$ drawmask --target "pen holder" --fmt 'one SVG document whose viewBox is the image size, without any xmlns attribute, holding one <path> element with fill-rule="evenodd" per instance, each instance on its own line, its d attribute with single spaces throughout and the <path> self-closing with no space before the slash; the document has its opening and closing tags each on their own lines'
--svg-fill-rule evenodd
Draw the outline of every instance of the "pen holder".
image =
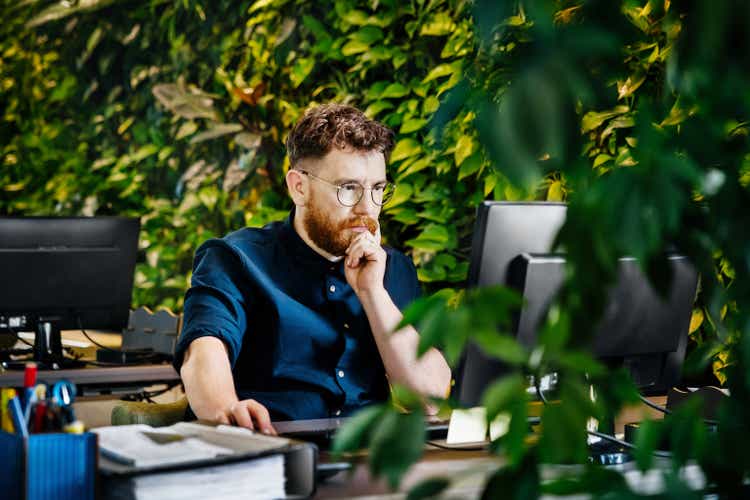
<svg viewBox="0 0 750 500">
<path fill-rule="evenodd" d="M 72 434 L 57 433 L 31 434 L 28 438 L 0 431 L 0 492 L 0 496 L 9 500 L 24 499 L 28 500 L 57 499 L 61 500 L 94 499 L 97 468 L 97 439 L 94 433 Z"/>
</svg>

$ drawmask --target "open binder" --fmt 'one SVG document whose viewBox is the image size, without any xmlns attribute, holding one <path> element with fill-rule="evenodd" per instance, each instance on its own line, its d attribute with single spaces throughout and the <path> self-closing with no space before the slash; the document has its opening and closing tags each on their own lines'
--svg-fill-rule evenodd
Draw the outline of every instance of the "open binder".
<svg viewBox="0 0 750 500">
<path fill-rule="evenodd" d="M 99 437 L 100 496 L 105 499 L 135 499 L 238 498 L 307 498 L 314 494 L 318 449 L 314 444 L 260 434 L 241 428 L 182 422 L 168 427 L 154 427 L 142 425 L 112 426 L 93 430 Z"/>
</svg>

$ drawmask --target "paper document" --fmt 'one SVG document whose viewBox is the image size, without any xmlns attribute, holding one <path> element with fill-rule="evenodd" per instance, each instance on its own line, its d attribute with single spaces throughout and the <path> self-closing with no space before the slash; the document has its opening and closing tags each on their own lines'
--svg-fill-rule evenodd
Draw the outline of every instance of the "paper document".
<svg viewBox="0 0 750 500">
<path fill-rule="evenodd" d="M 174 465 L 224 456 L 274 450 L 287 444 L 289 440 L 256 434 L 251 431 L 227 426 L 211 427 L 199 424 L 182 422 L 168 427 L 153 427 L 141 424 L 96 428 L 91 431 L 99 434 L 99 447 L 103 455 L 114 461 L 140 468 L 167 465 Z"/>
</svg>

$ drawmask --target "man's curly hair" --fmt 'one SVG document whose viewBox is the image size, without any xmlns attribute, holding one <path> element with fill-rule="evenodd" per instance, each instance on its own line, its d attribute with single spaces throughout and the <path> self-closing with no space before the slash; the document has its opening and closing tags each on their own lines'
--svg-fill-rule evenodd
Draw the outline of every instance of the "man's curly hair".
<svg viewBox="0 0 750 500">
<path fill-rule="evenodd" d="M 310 108 L 294 126 L 290 132 L 286 141 L 287 152 L 292 167 L 296 166 L 299 161 L 305 158 L 322 158 L 333 148 L 363 152 L 377 151 L 383 153 L 386 163 L 394 146 L 394 132 L 379 122 L 369 119 L 357 108 L 347 105 L 331 103 Z"/>
</svg>

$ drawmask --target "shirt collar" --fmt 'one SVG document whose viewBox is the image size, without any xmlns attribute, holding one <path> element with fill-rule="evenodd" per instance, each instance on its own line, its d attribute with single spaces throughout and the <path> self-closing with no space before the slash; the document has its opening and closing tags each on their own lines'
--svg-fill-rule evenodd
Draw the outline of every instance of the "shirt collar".
<svg viewBox="0 0 750 500">
<path fill-rule="evenodd" d="M 293 206 L 288 216 L 282 224 L 281 233 L 282 240 L 290 255 L 305 265 L 315 269 L 327 270 L 328 271 L 338 269 L 342 266 L 343 259 L 335 262 L 330 261 L 319 254 L 304 241 L 299 235 L 294 227 L 295 210 Z"/>
</svg>

